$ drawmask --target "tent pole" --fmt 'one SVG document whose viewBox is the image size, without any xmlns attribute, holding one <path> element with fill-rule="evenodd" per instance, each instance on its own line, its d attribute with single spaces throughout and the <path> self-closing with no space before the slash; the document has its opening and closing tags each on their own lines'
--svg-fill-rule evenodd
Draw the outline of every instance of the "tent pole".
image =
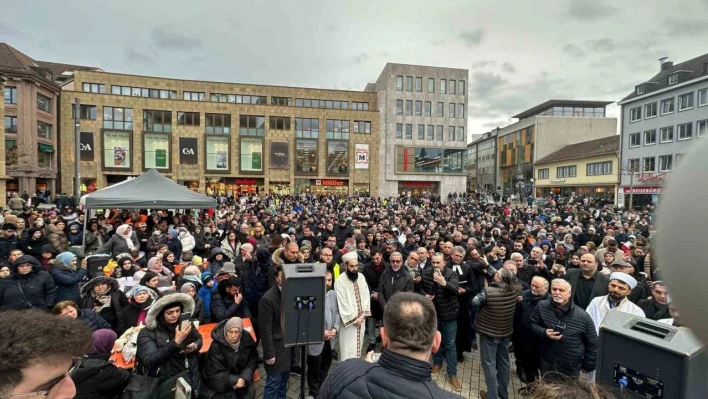
<svg viewBox="0 0 708 399">
<path fill-rule="evenodd" d="M 85 256 L 85 249 L 86 233 L 87 233 L 86 229 L 88 218 L 88 214 L 87 216 L 88 210 L 88 208 L 85 208 L 84 216 L 84 222 L 82 238 L 82 243 L 81 250 L 84 254 Z"/>
</svg>

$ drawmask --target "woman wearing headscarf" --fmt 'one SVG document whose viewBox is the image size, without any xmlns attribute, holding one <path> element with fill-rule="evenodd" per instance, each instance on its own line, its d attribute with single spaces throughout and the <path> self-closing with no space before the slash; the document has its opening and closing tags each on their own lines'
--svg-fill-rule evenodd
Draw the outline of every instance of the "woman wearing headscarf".
<svg viewBox="0 0 708 399">
<path fill-rule="evenodd" d="M 213 398 L 232 398 L 243 399 L 255 397 L 255 386 L 253 382 L 253 374 L 257 367 L 258 354 L 256 345 L 249 332 L 244 330 L 242 318 L 234 317 L 219 323 L 213 330 L 211 334 L 213 341 L 206 358 L 203 373 L 206 385 L 217 394 Z"/>
<path fill-rule="evenodd" d="M 195 266 L 188 266 L 183 268 L 181 273 L 182 275 L 177 281 L 176 287 L 179 291 L 185 283 L 191 282 L 195 287 L 198 292 L 202 285 L 201 276 L 201 271 L 199 267 Z"/>
<path fill-rule="evenodd" d="M 30 228 L 27 234 L 27 238 L 19 242 L 19 246 L 23 253 L 33 256 L 37 259 L 41 259 L 41 248 L 45 245 L 49 244 L 47 237 L 43 234 L 43 229 L 34 227 Z"/>
<path fill-rule="evenodd" d="M 78 284 L 87 274 L 86 266 L 82 265 L 77 271 L 77 259 L 76 255 L 70 252 L 63 252 L 54 259 L 50 261 L 50 265 L 49 272 L 53 279 L 56 286 L 56 302 L 67 300 L 77 302 L 80 300 L 80 296 Z"/>
<path fill-rule="evenodd" d="M 64 230 L 65 228 L 65 223 L 62 219 L 58 219 L 52 224 L 48 225 L 48 238 L 49 242 L 55 250 L 59 253 L 63 252 L 68 250 L 69 244 L 67 236 Z"/>
<path fill-rule="evenodd" d="M 81 292 L 82 298 L 80 303 L 81 309 L 90 309 L 96 312 L 111 325 L 114 331 L 122 331 L 124 327 L 123 322 L 122 310 L 124 306 L 129 305 L 127 299 L 120 289 L 118 281 L 111 277 L 99 276 L 92 279 L 81 288 Z"/>
<path fill-rule="evenodd" d="M 158 278 L 158 288 L 167 287 L 171 287 L 172 283 L 173 273 L 167 268 L 163 266 L 163 260 L 157 257 L 152 257 L 148 262 L 148 270 L 152 272 L 157 274 Z"/>
<path fill-rule="evenodd" d="M 134 265 L 131 257 L 122 256 L 117 259 L 117 266 L 114 272 L 114 277 L 116 278 L 133 277 L 135 273 L 138 269 Z"/>
<path fill-rule="evenodd" d="M 133 231 L 131 226 L 127 224 L 124 224 L 119 226 L 109 240 L 105 243 L 101 249 L 101 252 L 105 253 L 109 253 L 114 257 L 122 253 L 129 253 L 134 249 L 139 249 L 140 245 L 136 233 Z"/>
<path fill-rule="evenodd" d="M 137 285 L 129 292 L 129 304 L 123 308 L 123 324 L 125 330 L 145 323 L 147 313 L 150 308 L 158 298 L 158 296 L 151 288 L 141 285 Z"/>
<path fill-rule="evenodd" d="M 194 300 L 186 294 L 174 293 L 165 296 L 156 301 L 148 311 L 145 322 L 145 327 L 139 332 L 137 340 L 137 363 L 138 371 L 157 378 L 162 382 L 178 375 L 184 377 L 195 391 L 199 386 L 200 376 L 198 367 L 199 351 L 202 345 L 202 339 L 196 328 L 190 323 L 182 330 L 179 321 L 181 313 L 194 312 Z"/>
<path fill-rule="evenodd" d="M 206 319 L 207 317 L 205 309 L 203 300 L 197 295 L 198 291 L 195 286 L 193 282 L 187 282 L 180 287 L 180 292 L 189 295 L 194 300 L 195 304 L 194 310 L 192 314 L 191 320 L 195 320 L 202 324 L 206 324 Z"/>
</svg>

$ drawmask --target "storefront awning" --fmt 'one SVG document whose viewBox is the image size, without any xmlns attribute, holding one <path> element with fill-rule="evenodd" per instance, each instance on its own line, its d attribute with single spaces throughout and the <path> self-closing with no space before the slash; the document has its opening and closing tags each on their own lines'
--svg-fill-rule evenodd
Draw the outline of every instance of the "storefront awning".
<svg viewBox="0 0 708 399">
<path fill-rule="evenodd" d="M 39 143 L 38 146 L 39 146 L 39 150 L 48 153 L 54 153 L 55 151 L 53 146 L 46 144 Z"/>
</svg>

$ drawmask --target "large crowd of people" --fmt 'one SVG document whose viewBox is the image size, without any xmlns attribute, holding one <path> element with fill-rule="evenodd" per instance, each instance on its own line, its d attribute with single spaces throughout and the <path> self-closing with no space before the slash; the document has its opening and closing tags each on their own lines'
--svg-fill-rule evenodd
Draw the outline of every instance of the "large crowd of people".
<svg viewBox="0 0 708 399">
<path fill-rule="evenodd" d="M 69 393 L 72 379 L 77 397 L 118 397 L 131 382 L 131 373 L 107 361 L 115 352 L 132 361 L 137 374 L 157 378 L 162 385 L 183 378 L 199 396 L 253 398 L 259 363 L 266 368 L 264 398 L 284 398 L 291 372 L 300 373 L 298 353 L 283 345 L 280 302 L 283 264 L 318 262 L 327 264 L 324 344 L 308 347 L 306 379 L 310 396 L 323 398 L 350 397 L 366 390 L 387 389 L 401 397 L 431 397 L 430 377 L 444 372 L 453 391 L 462 391 L 457 364 L 470 360 L 464 354 L 478 349 L 487 387 L 479 393 L 482 398 L 507 398 L 510 375 L 515 372 L 525 385 L 521 393 L 565 379 L 594 378 L 599 324 L 611 308 L 678 326 L 682 323 L 660 278 L 660 266 L 652 256 L 654 207 L 631 211 L 594 204 L 589 200 L 549 201 L 546 208 L 490 202 L 466 194 L 449 198 L 376 198 L 305 195 L 299 196 L 267 196 L 219 197 L 216 210 L 106 210 L 90 216 L 73 209 L 70 202 L 50 211 L 24 206 L 6 210 L 0 221 L 0 305 L 2 324 L 19 315 L 45 313 L 74 336 L 61 354 L 73 359 L 70 378 L 58 373 L 51 386 L 31 383 L 18 376 L 0 377 L 0 396 L 24 392 Z M 381 353 L 377 368 L 369 376 L 367 367 L 343 361 L 371 357 L 371 352 Z M 333 380 L 326 377 L 348 364 L 352 374 Z M 215 324 L 206 338 L 200 334 L 198 326 Z M 10 375 L 2 367 L 31 367 L 31 362 L 0 367 L 0 375 Z M 73 319 L 88 331 L 66 324 L 63 319 Z M 211 341 L 207 352 L 199 353 L 206 341 Z M 329 373 L 334 359 L 341 365 Z M 349 378 L 364 373 L 365 379 Z M 84 347 L 77 339 L 88 339 Z M 513 351 L 516 364 L 509 362 Z"/>
</svg>

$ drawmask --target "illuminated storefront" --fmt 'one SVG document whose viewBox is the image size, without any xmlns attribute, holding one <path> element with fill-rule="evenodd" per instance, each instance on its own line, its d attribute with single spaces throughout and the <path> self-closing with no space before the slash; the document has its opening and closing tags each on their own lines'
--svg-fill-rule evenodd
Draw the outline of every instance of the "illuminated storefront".
<svg viewBox="0 0 708 399">
<path fill-rule="evenodd" d="M 295 179 L 295 189 L 294 194 L 297 195 L 309 193 L 317 195 L 348 195 L 349 193 L 348 180 L 326 179 Z"/>
<path fill-rule="evenodd" d="M 399 181 L 398 186 L 398 193 L 402 195 L 411 196 L 418 196 L 434 194 L 439 194 L 439 182 L 423 181 Z"/>
<path fill-rule="evenodd" d="M 212 178 L 207 178 L 206 185 L 206 191 L 207 195 L 216 195 L 236 196 L 242 194 L 253 194 L 264 193 L 264 178 L 236 178 L 214 177 Z"/>
<path fill-rule="evenodd" d="M 290 182 L 285 181 L 285 182 L 270 181 L 269 186 L 270 194 L 287 195 L 292 194 Z"/>
</svg>

